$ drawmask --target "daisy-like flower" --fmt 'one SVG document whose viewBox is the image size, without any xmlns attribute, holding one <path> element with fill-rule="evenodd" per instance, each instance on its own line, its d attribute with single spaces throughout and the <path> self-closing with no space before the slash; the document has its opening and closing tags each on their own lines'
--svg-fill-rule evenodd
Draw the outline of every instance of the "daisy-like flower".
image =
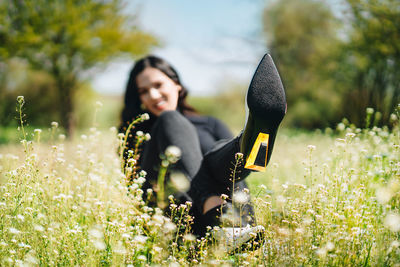
<svg viewBox="0 0 400 267">
<path fill-rule="evenodd" d="M 166 156 L 168 161 L 172 163 L 176 163 L 178 161 L 181 156 L 181 151 L 179 147 L 175 146 L 170 146 L 166 148 L 165 154 Z"/>
<path fill-rule="evenodd" d="M 145 113 L 141 115 L 141 119 L 144 121 L 151 119 L 150 118 L 149 114 L 147 113 Z"/>
<path fill-rule="evenodd" d="M 400 215 L 398 214 L 392 213 L 388 215 L 387 215 L 384 221 L 385 226 L 389 228 L 392 232 L 396 232 L 400 231 Z"/>
<path fill-rule="evenodd" d="M 233 194 L 233 201 L 236 203 L 240 205 L 242 205 L 246 204 L 249 200 L 250 196 L 246 193 L 242 191 L 238 192 Z"/>
</svg>

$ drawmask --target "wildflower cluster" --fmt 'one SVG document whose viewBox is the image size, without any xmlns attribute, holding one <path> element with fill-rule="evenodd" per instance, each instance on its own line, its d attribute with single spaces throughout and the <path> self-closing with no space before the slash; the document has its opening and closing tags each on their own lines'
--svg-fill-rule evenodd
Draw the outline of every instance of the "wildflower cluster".
<svg viewBox="0 0 400 267">
<path fill-rule="evenodd" d="M 257 190 L 259 195 L 254 199 L 259 221 L 267 230 L 266 242 L 261 256 L 267 264 L 276 265 L 367 266 L 394 265 L 400 262 L 399 236 L 400 230 L 400 169 L 399 128 L 395 125 L 391 131 L 374 126 L 364 129 L 359 129 L 348 123 L 343 123 L 329 146 L 325 142 L 323 146 L 309 145 L 303 154 L 303 171 L 292 165 L 290 175 L 303 173 L 295 179 L 279 174 L 280 181 L 273 172 L 269 185 Z M 276 166 L 276 172 L 282 171 L 282 167 Z M 374 111 L 368 110 L 371 116 Z M 282 184 L 282 180 L 288 181 Z"/>
<path fill-rule="evenodd" d="M 86 266 L 109 265 L 115 266 L 172 265 L 218 265 L 255 266 L 259 265 L 284 266 L 396 266 L 400 261 L 400 138 L 397 114 L 393 116 L 392 129 L 375 127 L 371 118 L 368 129 L 359 129 L 344 121 L 334 132 L 291 136 L 280 134 L 272 160 L 266 174 L 253 174 L 248 180 L 251 191 L 239 191 L 232 195 L 233 206 L 241 208 L 251 197 L 256 211 L 257 223 L 265 227 L 265 236 L 259 249 L 245 249 L 234 255 L 227 255 L 225 246 L 208 237 L 199 238 L 190 233 L 193 219 L 190 215 L 191 202 L 179 203 L 171 196 L 162 198 L 163 208 L 149 205 L 149 198 L 156 193 L 151 189 L 143 192 L 142 185 L 146 178 L 146 173 L 137 169 L 137 153 L 133 149 L 121 169 L 121 159 L 116 152 L 127 138 L 123 133 L 116 139 L 116 128 L 104 133 L 93 127 L 74 141 L 56 137 L 47 143 L 40 140 L 41 130 L 36 128 L 32 142 L 25 139 L 15 147 L 0 147 L 0 266 L 29 265 L 71 265 Z M 176 191 L 185 192 L 189 186 L 187 178 L 180 173 L 171 172 L 168 176 Z M 173 147 L 167 150 L 162 158 L 164 171 L 180 158 L 180 151 Z M 232 170 L 232 184 L 241 173 L 235 172 L 243 161 L 243 155 L 237 153 Z M 137 143 L 149 140 L 145 133 L 137 133 Z M 57 133 L 58 124 L 53 123 L 49 132 Z M 169 195 L 168 188 L 163 188 L 164 195 Z M 225 195 L 221 198 L 228 201 L 231 196 Z M 162 176 L 158 184 L 165 185 Z M 376 117 L 370 109 L 371 117 Z"/>
</svg>

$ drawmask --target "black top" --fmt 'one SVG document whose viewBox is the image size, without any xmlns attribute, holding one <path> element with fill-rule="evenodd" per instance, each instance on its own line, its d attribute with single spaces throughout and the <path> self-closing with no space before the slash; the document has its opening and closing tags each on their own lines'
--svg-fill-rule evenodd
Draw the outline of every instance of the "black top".
<svg viewBox="0 0 400 267">
<path fill-rule="evenodd" d="M 216 142 L 222 139 L 229 139 L 233 137 L 232 134 L 225 124 L 224 124 L 219 120 L 215 118 L 208 116 L 195 116 L 185 116 L 195 127 L 199 138 L 201 149 L 203 155 L 210 150 L 214 146 Z"/>
</svg>

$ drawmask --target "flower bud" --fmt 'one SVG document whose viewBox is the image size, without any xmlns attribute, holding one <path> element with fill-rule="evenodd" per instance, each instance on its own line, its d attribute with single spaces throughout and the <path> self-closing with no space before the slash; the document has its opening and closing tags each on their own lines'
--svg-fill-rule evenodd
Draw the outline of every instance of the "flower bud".
<svg viewBox="0 0 400 267">
<path fill-rule="evenodd" d="M 141 115 L 141 118 L 143 121 L 151 119 L 150 118 L 150 117 L 148 113 L 145 113 Z"/>
<path fill-rule="evenodd" d="M 23 104 L 25 101 L 24 100 L 24 96 L 19 96 L 17 97 L 17 101 L 19 104 Z"/>
<path fill-rule="evenodd" d="M 181 151 L 179 147 L 175 146 L 170 146 L 166 148 L 165 154 L 166 156 L 168 161 L 172 163 L 176 163 L 178 161 L 181 156 Z"/>
<path fill-rule="evenodd" d="M 239 161 L 243 159 L 243 153 L 238 152 L 238 153 L 235 154 L 235 157 L 236 161 Z"/>
</svg>

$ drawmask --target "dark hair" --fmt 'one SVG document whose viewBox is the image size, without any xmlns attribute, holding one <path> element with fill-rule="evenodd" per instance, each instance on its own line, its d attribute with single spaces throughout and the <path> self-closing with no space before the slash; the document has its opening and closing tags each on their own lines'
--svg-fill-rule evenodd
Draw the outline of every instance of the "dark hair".
<svg viewBox="0 0 400 267">
<path fill-rule="evenodd" d="M 141 103 L 136 82 L 137 77 L 144 69 L 149 67 L 158 69 L 166 75 L 177 84 L 183 88 L 179 92 L 177 107 L 177 110 L 183 114 L 197 114 L 196 110 L 185 101 L 188 94 L 187 89 L 182 85 L 177 72 L 169 63 L 162 59 L 153 55 L 149 55 L 137 61 L 131 70 L 125 93 L 124 102 L 124 107 L 121 114 L 121 121 L 120 132 L 124 132 L 124 128 L 139 115 L 147 112 L 141 108 Z M 156 119 L 154 115 L 150 114 L 150 120 L 140 124 L 136 129 L 150 130 L 151 125 Z"/>
</svg>

